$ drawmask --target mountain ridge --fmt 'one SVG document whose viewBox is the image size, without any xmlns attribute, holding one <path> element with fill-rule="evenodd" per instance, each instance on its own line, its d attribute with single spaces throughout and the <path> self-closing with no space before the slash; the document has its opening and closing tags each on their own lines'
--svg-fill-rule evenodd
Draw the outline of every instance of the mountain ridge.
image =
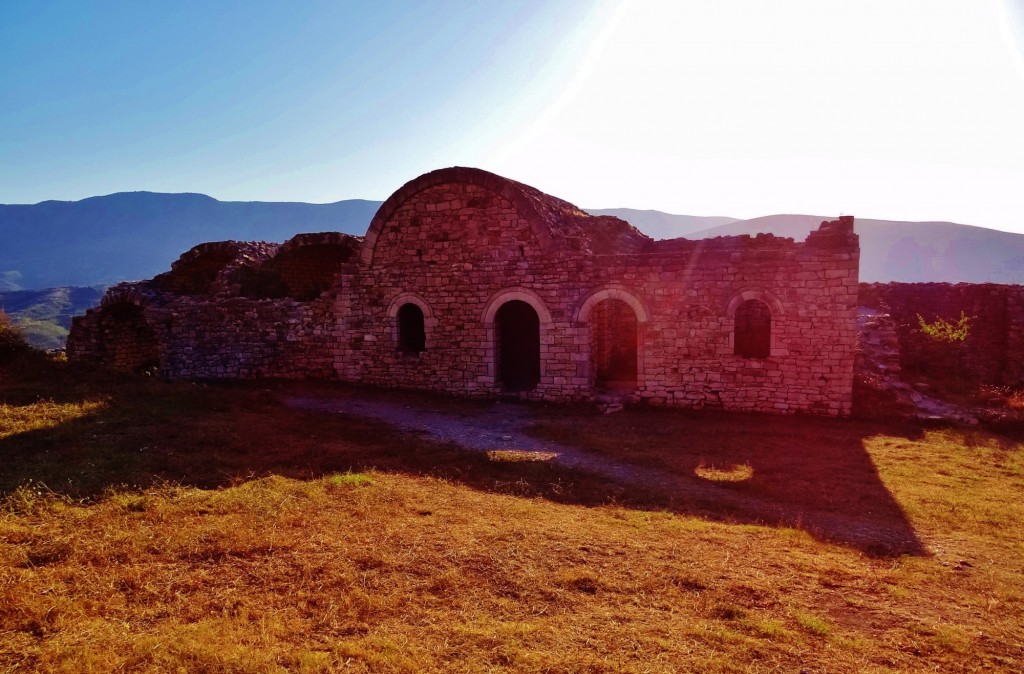
<svg viewBox="0 0 1024 674">
<path fill-rule="evenodd" d="M 107 285 L 125 280 L 149 278 L 167 269 L 179 255 L 198 243 L 227 239 L 283 241 L 301 232 L 338 231 L 361 236 L 382 202 L 357 198 L 326 203 L 255 201 L 223 201 L 199 192 L 167 193 L 139 190 L 100 195 L 75 201 L 48 200 L 32 204 L 0 205 L 0 290 L 42 289 L 56 287 Z M 861 236 L 861 279 L 867 281 L 923 281 L 1019 283 L 1024 279 L 1024 235 L 950 222 L 857 219 L 856 230 Z M 654 238 L 706 238 L 715 236 L 770 233 L 800 240 L 828 216 L 783 213 L 744 220 L 723 216 L 677 215 L 649 209 L 587 209 L 591 214 L 619 216 Z"/>
<path fill-rule="evenodd" d="M 309 204 L 301 202 L 224 202 L 200 193 L 166 193 L 140 191 L 115 193 L 73 201 L 46 201 L 35 204 L 0 205 L 0 235 L 9 245 L 0 246 L 0 279 L 5 279 L 7 289 L 82 286 L 114 283 L 124 280 L 148 278 L 164 270 L 184 251 L 201 242 L 228 239 L 282 241 L 300 232 L 333 230 L 361 235 L 381 202 L 366 200 L 347 200 L 326 204 Z"/>
</svg>

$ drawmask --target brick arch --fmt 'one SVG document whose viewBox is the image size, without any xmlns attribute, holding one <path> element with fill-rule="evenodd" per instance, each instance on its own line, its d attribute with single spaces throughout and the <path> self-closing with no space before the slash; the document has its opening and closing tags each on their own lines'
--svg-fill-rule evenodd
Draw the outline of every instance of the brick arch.
<svg viewBox="0 0 1024 674">
<path fill-rule="evenodd" d="M 418 177 L 402 186 L 383 203 L 370 223 L 361 248 L 361 263 L 365 266 L 372 265 L 376 246 L 381 233 L 391 217 L 405 201 L 422 191 L 438 185 L 449 183 L 467 183 L 486 188 L 511 202 L 519 214 L 529 222 L 542 249 L 548 251 L 553 243 L 552 234 L 536 204 L 526 193 L 523 185 L 481 169 L 462 167 L 453 167 L 433 171 Z"/>
<path fill-rule="evenodd" d="M 617 285 L 606 285 L 591 292 L 586 298 L 578 309 L 574 318 L 576 322 L 585 322 L 589 319 L 592 309 L 601 301 L 612 299 L 619 300 L 630 306 L 635 312 L 638 323 L 648 322 L 650 314 L 644 303 L 625 286 Z"/>
<path fill-rule="evenodd" d="M 602 386 L 610 380 L 602 382 L 603 372 L 612 371 L 607 367 L 610 361 L 600 356 L 598 352 L 605 353 L 600 345 L 606 345 L 608 349 L 624 349 L 632 354 L 629 358 L 635 361 L 626 369 L 631 370 L 631 376 L 624 377 L 621 381 L 631 380 L 634 388 L 642 388 L 646 378 L 645 361 L 645 331 L 642 326 L 650 320 L 650 313 L 645 304 L 628 287 L 618 284 L 608 284 L 591 291 L 579 307 L 574 318 L 577 323 L 584 324 L 590 322 L 593 310 L 603 302 L 611 300 L 624 303 L 633 311 L 636 322 L 625 335 L 633 335 L 628 337 L 621 334 L 599 333 L 593 324 L 586 328 L 589 339 L 587 347 L 589 351 L 588 366 L 591 386 Z M 605 334 L 605 339 L 601 340 L 600 334 Z"/>
<path fill-rule="evenodd" d="M 412 303 L 419 307 L 423 313 L 425 319 L 429 319 L 433 318 L 433 314 L 429 304 L 422 297 L 415 293 L 411 292 L 402 292 L 393 299 L 389 305 L 387 313 L 389 318 L 395 318 L 400 308 L 405 304 Z"/>
<path fill-rule="evenodd" d="M 388 320 L 388 328 L 393 344 L 398 345 L 401 340 L 400 332 L 399 311 L 405 304 L 412 304 L 418 307 L 423 315 L 423 324 L 425 335 L 424 350 L 431 350 L 435 345 L 433 337 L 434 331 L 439 322 L 433 313 L 429 303 L 416 293 L 410 292 L 402 292 L 394 298 L 389 305 L 387 312 Z"/>
<path fill-rule="evenodd" d="M 538 315 L 542 327 L 552 324 L 552 317 L 544 302 L 537 293 L 527 288 L 518 287 L 501 290 L 494 294 L 486 303 L 482 319 L 485 326 L 493 327 L 495 315 L 502 305 L 509 301 L 519 300 L 531 305 Z"/>
<path fill-rule="evenodd" d="M 766 304 L 771 311 L 773 316 L 780 316 L 785 315 L 785 306 L 775 295 L 765 290 L 756 288 L 746 288 L 736 292 L 731 296 L 726 305 L 725 314 L 727 318 L 731 320 L 740 304 L 748 300 L 758 300 Z"/>
<path fill-rule="evenodd" d="M 498 385 L 498 366 L 496 359 L 497 328 L 495 319 L 499 308 L 511 301 L 518 300 L 524 302 L 534 309 L 539 319 L 540 337 L 540 375 L 539 388 L 549 384 L 549 378 L 547 372 L 547 362 L 550 356 L 548 343 L 553 327 L 551 314 L 541 297 L 535 292 L 527 288 L 515 287 L 501 290 L 491 296 L 486 303 L 482 316 L 482 320 L 485 330 L 486 372 L 484 382 L 491 385 Z"/>
<path fill-rule="evenodd" d="M 738 308 L 745 302 L 749 300 L 755 300 L 764 303 L 770 310 L 772 322 L 769 338 L 768 351 L 770 356 L 785 355 L 784 340 L 779 340 L 779 326 L 776 318 L 785 316 L 785 308 L 783 303 L 773 294 L 765 290 L 757 288 L 746 288 L 734 293 L 727 302 L 724 326 L 727 336 L 726 353 L 734 355 L 736 344 L 736 330 L 735 315 Z"/>
</svg>

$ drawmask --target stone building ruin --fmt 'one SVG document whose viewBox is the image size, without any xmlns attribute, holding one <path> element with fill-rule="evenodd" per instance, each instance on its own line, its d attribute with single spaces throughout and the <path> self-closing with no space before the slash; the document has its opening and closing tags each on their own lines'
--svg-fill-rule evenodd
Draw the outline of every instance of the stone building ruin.
<svg viewBox="0 0 1024 674">
<path fill-rule="evenodd" d="M 479 397 L 503 396 L 556 401 L 591 400 L 607 391 L 657 405 L 845 415 L 851 411 L 855 351 L 859 247 L 851 216 L 824 223 L 803 242 L 768 235 L 654 241 L 621 219 L 590 215 L 569 203 L 511 180 L 475 168 L 450 168 L 430 172 L 404 185 L 381 206 L 363 238 L 337 233 L 301 234 L 282 244 L 232 241 L 202 244 L 185 253 L 167 272 L 147 281 L 111 287 L 100 306 L 75 320 L 68 342 L 68 357 L 126 371 L 150 368 L 169 378 L 317 378 Z"/>
</svg>

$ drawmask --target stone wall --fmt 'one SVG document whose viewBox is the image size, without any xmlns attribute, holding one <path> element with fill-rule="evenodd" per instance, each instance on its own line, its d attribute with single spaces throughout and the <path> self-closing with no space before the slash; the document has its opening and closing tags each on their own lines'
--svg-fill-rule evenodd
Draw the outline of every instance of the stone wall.
<svg viewBox="0 0 1024 674">
<path fill-rule="evenodd" d="M 268 377 L 289 378 L 330 378 L 332 359 L 324 351 L 327 303 L 306 304 L 291 300 L 269 300 L 199 301 L 189 298 L 177 298 L 162 305 L 152 304 L 137 308 L 137 313 L 126 314 L 123 304 L 110 303 L 102 311 L 92 310 L 76 320 L 68 345 L 68 358 L 95 362 L 123 371 L 136 371 L 152 365 L 165 377 L 219 379 Z M 120 336 L 145 334 L 138 327 L 142 321 L 150 340 L 137 339 L 135 345 Z M 133 315 L 131 323 L 122 319 L 123 315 Z"/>
<path fill-rule="evenodd" d="M 842 415 L 851 412 L 859 249 L 851 217 L 824 224 L 803 243 L 767 235 L 655 242 L 616 217 L 592 218 L 570 204 L 513 181 L 473 169 L 445 169 L 413 180 L 384 203 L 364 239 L 338 234 L 301 235 L 283 245 L 233 242 L 206 244 L 186 253 L 167 275 L 110 290 L 103 306 L 76 320 L 69 343 L 69 357 L 96 360 L 109 346 L 111 332 L 101 327 L 115 316 L 115 304 L 132 303 L 155 338 L 159 369 L 166 377 L 314 377 L 473 396 L 515 395 L 523 398 L 562 401 L 592 399 L 610 384 L 632 399 L 660 405 Z M 770 350 L 764 358 L 736 354 L 734 316 L 738 307 L 749 300 L 761 303 L 771 314 Z M 401 349 L 398 313 L 408 303 L 423 311 L 424 350 Z"/>
<path fill-rule="evenodd" d="M 1018 387 L 1024 385 L 1024 287 L 1015 285 L 924 283 L 893 283 L 889 284 L 860 284 L 860 305 L 890 312 L 894 320 L 900 344 L 901 366 L 910 373 L 952 373 L 985 384 Z M 928 324 L 940 319 L 955 323 L 962 313 L 970 319 L 970 329 L 966 340 L 961 344 L 941 344 L 923 334 L 917 316 L 921 316 Z"/>
<path fill-rule="evenodd" d="M 850 219 L 826 227 L 804 244 L 769 236 L 651 243 L 642 253 L 595 255 L 564 247 L 543 248 L 543 240 L 511 201 L 484 187 L 455 183 L 433 185 L 409 197 L 392 213 L 377 235 L 370 267 L 362 269 L 349 298 L 343 334 L 350 336 L 336 360 L 339 379 L 481 396 L 499 395 L 504 391 L 498 366 L 496 311 L 505 301 L 522 300 L 534 307 L 540 320 L 541 374 L 539 386 L 522 397 L 550 400 L 588 399 L 594 394 L 595 365 L 589 314 L 580 316 L 587 299 L 630 299 L 638 311 L 637 398 L 656 404 L 786 412 L 807 411 L 846 415 L 852 406 L 852 376 L 855 348 L 858 251 Z M 739 299 L 763 299 L 773 310 L 773 347 L 768 359 L 743 358 L 733 354 L 732 314 Z M 410 300 L 423 308 L 427 321 L 427 349 L 421 354 L 404 354 L 398 348 L 397 309 Z"/>
<path fill-rule="evenodd" d="M 95 315 L 95 333 L 97 338 L 90 355 L 92 361 L 117 372 L 135 372 L 158 368 L 159 364 L 159 343 L 157 337 L 145 319 L 144 313 L 141 307 L 128 303 L 120 303 L 109 306 L 104 312 Z M 74 349 L 81 346 L 81 342 L 75 342 L 70 348 Z"/>
</svg>

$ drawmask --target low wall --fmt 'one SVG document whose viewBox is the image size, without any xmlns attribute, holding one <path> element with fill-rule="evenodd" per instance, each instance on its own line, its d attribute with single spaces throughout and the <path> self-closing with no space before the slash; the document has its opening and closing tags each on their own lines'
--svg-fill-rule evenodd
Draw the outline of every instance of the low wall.
<svg viewBox="0 0 1024 674">
<path fill-rule="evenodd" d="M 900 343 L 901 365 L 909 373 L 939 374 L 943 368 L 983 384 L 1018 387 L 1024 385 L 1024 286 L 991 284 L 905 283 L 874 284 L 862 283 L 859 287 L 859 305 L 885 310 L 893 317 Z M 949 344 L 938 343 L 920 330 L 918 314 L 929 324 L 940 318 L 955 324 L 963 312 L 970 320 L 970 330 L 963 343 Z"/>
</svg>

